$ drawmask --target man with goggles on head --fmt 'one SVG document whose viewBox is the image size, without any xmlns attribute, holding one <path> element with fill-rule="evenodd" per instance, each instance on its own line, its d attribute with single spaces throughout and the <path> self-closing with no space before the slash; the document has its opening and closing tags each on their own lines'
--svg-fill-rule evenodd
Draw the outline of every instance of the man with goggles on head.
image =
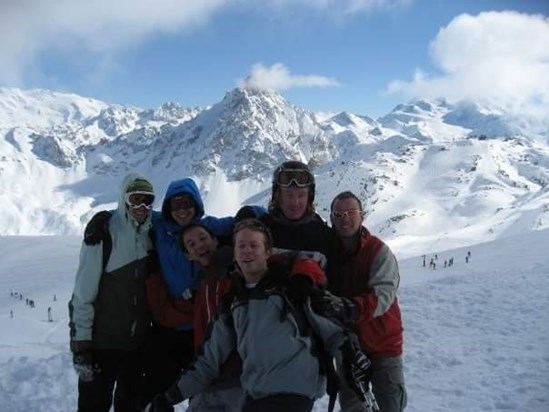
<svg viewBox="0 0 549 412">
<path fill-rule="evenodd" d="M 270 230 L 273 236 L 274 254 L 289 251 L 300 251 L 307 252 L 316 258 L 323 266 L 329 279 L 332 271 L 332 260 L 334 244 L 334 238 L 332 232 L 320 216 L 316 213 L 314 205 L 315 191 L 315 178 L 307 165 L 299 161 L 286 161 L 276 168 L 273 174 L 272 185 L 272 196 L 269 205 L 269 213 L 260 219 Z"/>
<path fill-rule="evenodd" d="M 102 222 L 103 229 L 111 244 L 110 253 L 106 260 L 104 244 L 106 237 L 92 245 L 86 241 L 82 245 L 72 298 L 69 303 L 70 327 L 70 347 L 73 354 L 73 365 L 79 377 L 78 388 L 78 411 L 100 411 L 108 412 L 114 403 L 114 411 L 138 410 L 137 388 L 140 380 L 139 363 L 139 353 L 150 323 L 150 319 L 145 288 L 145 280 L 149 274 L 148 265 L 152 244 L 148 234 L 151 224 L 151 211 L 154 200 L 154 192 L 151 184 L 145 177 L 131 172 L 123 181 L 120 190 L 117 209 L 107 213 L 110 217 Z"/>
<path fill-rule="evenodd" d="M 275 172 L 276 184 L 280 187 L 289 187 L 293 186 L 300 187 L 306 187 L 314 185 L 314 176 L 306 169 L 288 169 L 281 166 Z"/>
</svg>

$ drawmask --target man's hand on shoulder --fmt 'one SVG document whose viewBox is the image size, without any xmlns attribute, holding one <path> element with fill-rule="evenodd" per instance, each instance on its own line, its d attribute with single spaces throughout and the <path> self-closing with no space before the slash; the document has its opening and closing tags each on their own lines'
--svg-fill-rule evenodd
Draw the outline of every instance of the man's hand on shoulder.
<svg viewBox="0 0 549 412">
<path fill-rule="evenodd" d="M 108 211 L 100 211 L 94 215 L 87 225 L 84 232 L 84 243 L 87 245 L 96 245 L 100 243 L 108 234 L 109 228 L 109 221 L 111 217 L 112 213 Z"/>
</svg>

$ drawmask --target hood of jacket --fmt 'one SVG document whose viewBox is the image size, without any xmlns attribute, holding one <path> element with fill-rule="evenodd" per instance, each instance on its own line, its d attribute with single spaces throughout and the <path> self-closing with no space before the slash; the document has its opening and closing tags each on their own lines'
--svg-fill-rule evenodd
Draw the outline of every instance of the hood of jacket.
<svg viewBox="0 0 549 412">
<path fill-rule="evenodd" d="M 129 213 L 128 208 L 126 204 L 125 198 L 127 191 L 128 187 L 137 179 L 143 179 L 149 181 L 146 177 L 141 174 L 134 172 L 127 174 L 123 180 L 120 186 L 119 192 L 118 205 L 116 212 L 120 217 L 121 221 L 125 222 L 134 226 L 141 226 L 146 228 L 150 228 L 151 224 L 151 220 L 152 210 L 148 215 L 146 220 L 140 225 Z"/>
<path fill-rule="evenodd" d="M 200 220 L 204 215 L 204 204 L 197 185 L 193 179 L 189 178 L 184 178 L 184 179 L 173 181 L 168 186 L 162 205 L 162 215 L 167 222 L 174 222 L 169 211 L 169 201 L 173 196 L 187 195 L 191 196 L 195 203 L 195 215 L 193 220 Z"/>
</svg>

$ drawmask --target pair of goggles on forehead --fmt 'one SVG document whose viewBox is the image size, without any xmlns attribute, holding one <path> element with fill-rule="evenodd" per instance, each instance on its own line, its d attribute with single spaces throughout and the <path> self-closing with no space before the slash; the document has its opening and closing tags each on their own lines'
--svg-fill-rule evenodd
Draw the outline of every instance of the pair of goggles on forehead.
<svg viewBox="0 0 549 412">
<path fill-rule="evenodd" d="M 150 211 L 153 207 L 155 196 L 149 192 L 137 191 L 133 191 L 135 192 L 130 192 L 125 194 L 125 202 L 127 206 L 133 209 L 138 209 L 142 207 Z"/>
<path fill-rule="evenodd" d="M 350 210 L 340 211 L 335 211 L 331 212 L 331 216 L 337 219 L 341 219 L 345 217 L 354 218 L 360 216 L 364 216 L 364 211 L 357 209 L 348 209 Z"/>
<path fill-rule="evenodd" d="M 289 187 L 293 186 L 302 187 L 307 187 L 313 184 L 313 176 L 309 171 L 301 169 L 283 169 L 277 174 L 275 183 L 282 187 Z"/>
</svg>

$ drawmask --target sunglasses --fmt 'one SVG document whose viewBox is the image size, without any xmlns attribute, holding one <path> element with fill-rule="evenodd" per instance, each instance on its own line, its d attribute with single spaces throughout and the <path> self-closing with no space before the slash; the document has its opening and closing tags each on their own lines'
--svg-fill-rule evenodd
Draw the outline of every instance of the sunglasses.
<svg viewBox="0 0 549 412">
<path fill-rule="evenodd" d="M 170 211 L 172 212 L 180 210 L 186 210 L 191 209 L 195 207 L 195 203 L 191 197 L 187 196 L 175 196 L 170 199 Z"/>
<path fill-rule="evenodd" d="M 331 212 L 331 216 L 332 216 L 337 219 L 341 219 L 345 217 L 353 218 L 356 217 L 361 216 L 363 215 L 363 211 L 358 209 L 348 209 L 350 210 L 340 211 L 335 211 Z"/>
<path fill-rule="evenodd" d="M 282 187 L 289 187 L 293 185 L 299 187 L 306 187 L 312 185 L 313 181 L 313 177 L 310 172 L 300 169 L 286 169 L 279 172 L 275 183 Z"/>
<path fill-rule="evenodd" d="M 142 207 L 146 208 L 148 210 L 152 210 L 155 196 L 149 192 L 141 192 L 138 191 L 126 193 L 125 198 L 125 202 L 127 206 L 133 209 L 138 209 Z"/>
</svg>

